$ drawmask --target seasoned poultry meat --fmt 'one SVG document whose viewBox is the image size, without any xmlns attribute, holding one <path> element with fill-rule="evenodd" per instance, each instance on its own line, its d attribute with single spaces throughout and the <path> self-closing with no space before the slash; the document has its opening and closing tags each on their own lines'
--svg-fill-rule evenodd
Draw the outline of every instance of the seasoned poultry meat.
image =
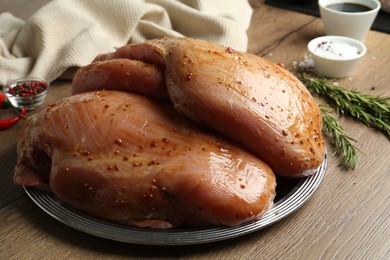
<svg viewBox="0 0 390 260">
<path fill-rule="evenodd" d="M 48 188 L 62 201 L 97 217 L 140 227 L 167 228 L 173 227 L 219 225 L 234 226 L 247 221 L 258 218 L 271 206 L 275 193 L 275 177 L 271 169 L 259 159 L 232 141 L 206 129 L 180 115 L 169 102 L 161 101 L 130 93 L 117 91 L 99 91 L 75 95 L 59 101 L 27 119 L 19 131 L 17 147 L 18 159 L 13 182 L 20 185 Z"/>
<path fill-rule="evenodd" d="M 320 110 L 309 92 L 299 80 L 286 70 L 267 60 L 251 54 L 236 51 L 230 48 L 197 39 L 165 37 L 160 39 L 151 40 L 141 44 L 123 46 L 114 52 L 100 55 L 89 65 L 83 67 L 76 73 L 73 83 L 73 92 L 78 93 L 95 89 L 115 89 L 129 91 L 160 98 L 169 98 L 177 110 L 188 117 L 229 137 L 244 145 L 265 162 L 278 174 L 290 177 L 300 177 L 312 174 L 324 160 L 325 146 L 321 132 L 322 120 Z M 132 76 L 141 70 L 145 78 L 149 79 L 148 84 L 140 86 Z M 115 84 L 111 84 L 115 74 Z M 129 63 L 129 61 L 138 61 L 139 63 Z"/>
</svg>

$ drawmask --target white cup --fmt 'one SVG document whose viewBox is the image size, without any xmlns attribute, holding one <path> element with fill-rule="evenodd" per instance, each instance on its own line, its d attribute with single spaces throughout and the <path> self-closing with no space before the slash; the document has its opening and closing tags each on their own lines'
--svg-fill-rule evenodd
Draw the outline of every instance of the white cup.
<svg viewBox="0 0 390 260">
<path fill-rule="evenodd" d="M 381 5 L 378 0 L 319 0 L 318 4 L 326 35 L 334 35 L 345 36 L 353 38 L 360 41 L 363 41 L 367 33 L 370 29 L 380 9 Z M 342 3 L 347 3 L 363 5 L 372 9 L 368 11 L 358 12 L 354 12 L 338 11 L 330 8 L 329 5 L 335 4 L 339 4 Z"/>
</svg>

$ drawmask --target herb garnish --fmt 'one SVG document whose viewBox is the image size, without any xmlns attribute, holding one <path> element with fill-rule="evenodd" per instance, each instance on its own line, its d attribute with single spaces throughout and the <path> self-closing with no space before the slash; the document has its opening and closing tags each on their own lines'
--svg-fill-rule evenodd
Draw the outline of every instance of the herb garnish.
<svg viewBox="0 0 390 260">
<path fill-rule="evenodd" d="M 323 122 L 323 130 L 330 135 L 333 140 L 334 145 L 335 149 L 334 155 L 337 157 L 341 156 L 342 157 L 341 161 L 339 165 L 340 166 L 346 169 L 354 169 L 357 165 L 358 160 L 357 155 L 358 150 L 353 143 L 356 143 L 356 140 L 352 139 L 344 130 L 337 120 L 331 115 L 332 109 L 326 106 L 320 105 L 320 109 L 322 114 Z"/>
<path fill-rule="evenodd" d="M 354 89 L 350 90 L 344 88 L 340 86 L 335 85 L 333 81 L 321 78 L 304 75 L 299 78 L 305 86 L 313 93 L 329 100 L 334 104 L 336 113 L 350 116 L 364 123 L 369 127 L 373 127 L 381 131 L 384 135 L 390 139 L 390 97 L 382 96 L 375 96 L 362 93 Z M 357 162 L 357 153 L 358 149 L 352 144 L 355 140 L 348 136 L 336 119 L 332 117 L 330 108 L 320 106 L 323 118 L 325 131 L 332 137 L 336 149 L 335 156 L 343 156 L 340 165 L 346 168 L 355 169 Z"/>
<path fill-rule="evenodd" d="M 321 78 L 318 78 L 303 76 L 301 80 L 307 88 L 316 94 L 331 100 L 334 102 L 337 114 L 343 114 L 351 116 L 361 121 L 370 127 L 373 127 L 381 131 L 390 139 L 390 97 L 374 96 L 362 93 L 355 90 L 350 90 L 334 85 L 332 81 Z"/>
</svg>

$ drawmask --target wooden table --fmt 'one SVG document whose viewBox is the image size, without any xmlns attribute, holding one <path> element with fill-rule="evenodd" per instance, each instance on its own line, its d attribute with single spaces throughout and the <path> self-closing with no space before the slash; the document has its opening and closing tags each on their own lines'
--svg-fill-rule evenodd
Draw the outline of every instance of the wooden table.
<svg viewBox="0 0 390 260">
<path fill-rule="evenodd" d="M 390 259 L 390 142 L 384 135 L 357 122 L 347 118 L 340 118 L 340 122 L 348 133 L 357 140 L 357 145 L 365 155 L 360 154 L 360 163 L 356 171 L 343 171 L 338 166 L 338 160 L 330 156 L 326 177 L 311 199 L 300 209 L 278 223 L 248 235 L 224 241 L 206 244 L 186 246 L 149 246 L 129 244 L 107 240 L 80 232 L 65 225 L 54 219 L 37 207 L 26 195 L 21 188 L 12 184 L 13 167 L 16 161 L 16 152 L 15 145 L 18 126 L 0 133 L 1 144 L 0 149 L 0 259 L 110 259 L 183 258 L 202 259 L 207 258 L 230 259 Z M 288 11 L 265 5 L 260 1 L 253 1 L 254 14 L 249 32 L 249 52 L 268 58 L 275 62 L 283 62 L 288 69 L 293 70 L 293 61 L 302 60 L 306 51 L 306 45 L 309 40 L 324 33 L 321 20 L 311 16 Z M 370 31 L 365 41 L 368 49 L 367 54 L 350 77 L 339 81 L 341 85 L 374 94 L 390 95 L 390 35 L 378 32 Z M 24 20 L 47 1 L 2 0 L 0 12 L 8 11 Z M 70 82 L 54 82 L 47 103 L 70 95 Z M 330 155 L 334 151 L 329 139 L 327 144 Z"/>
</svg>

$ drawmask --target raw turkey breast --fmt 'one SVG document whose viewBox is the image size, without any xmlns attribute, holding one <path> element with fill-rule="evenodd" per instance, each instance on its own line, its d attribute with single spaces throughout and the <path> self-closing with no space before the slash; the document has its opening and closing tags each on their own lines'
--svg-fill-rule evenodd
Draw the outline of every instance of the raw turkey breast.
<svg viewBox="0 0 390 260">
<path fill-rule="evenodd" d="M 321 132 L 322 120 L 320 110 L 309 92 L 299 80 L 286 70 L 263 58 L 209 42 L 194 39 L 165 37 L 160 39 L 151 40 L 141 44 L 123 46 L 112 53 L 99 55 L 91 64 L 81 68 L 75 75 L 73 83 L 73 92 L 78 93 L 95 89 L 118 89 L 161 98 L 169 98 L 177 110 L 186 116 L 231 138 L 244 145 L 265 162 L 278 174 L 290 177 L 300 177 L 312 174 L 324 160 L 325 146 Z M 138 74 L 140 70 L 149 84 L 140 86 L 131 75 Z M 111 84 L 115 74 L 115 84 Z"/>
<path fill-rule="evenodd" d="M 161 101 L 130 93 L 115 91 L 99 91 L 75 95 L 59 101 L 27 119 L 19 132 L 17 148 L 18 158 L 14 179 L 15 184 L 30 186 L 39 186 L 49 188 L 60 200 L 97 217 L 140 227 L 167 228 L 174 227 L 220 225 L 234 226 L 244 222 L 259 218 L 272 204 L 275 194 L 275 177 L 271 169 L 259 159 L 229 140 L 205 129 L 178 114 L 170 103 Z"/>
</svg>

